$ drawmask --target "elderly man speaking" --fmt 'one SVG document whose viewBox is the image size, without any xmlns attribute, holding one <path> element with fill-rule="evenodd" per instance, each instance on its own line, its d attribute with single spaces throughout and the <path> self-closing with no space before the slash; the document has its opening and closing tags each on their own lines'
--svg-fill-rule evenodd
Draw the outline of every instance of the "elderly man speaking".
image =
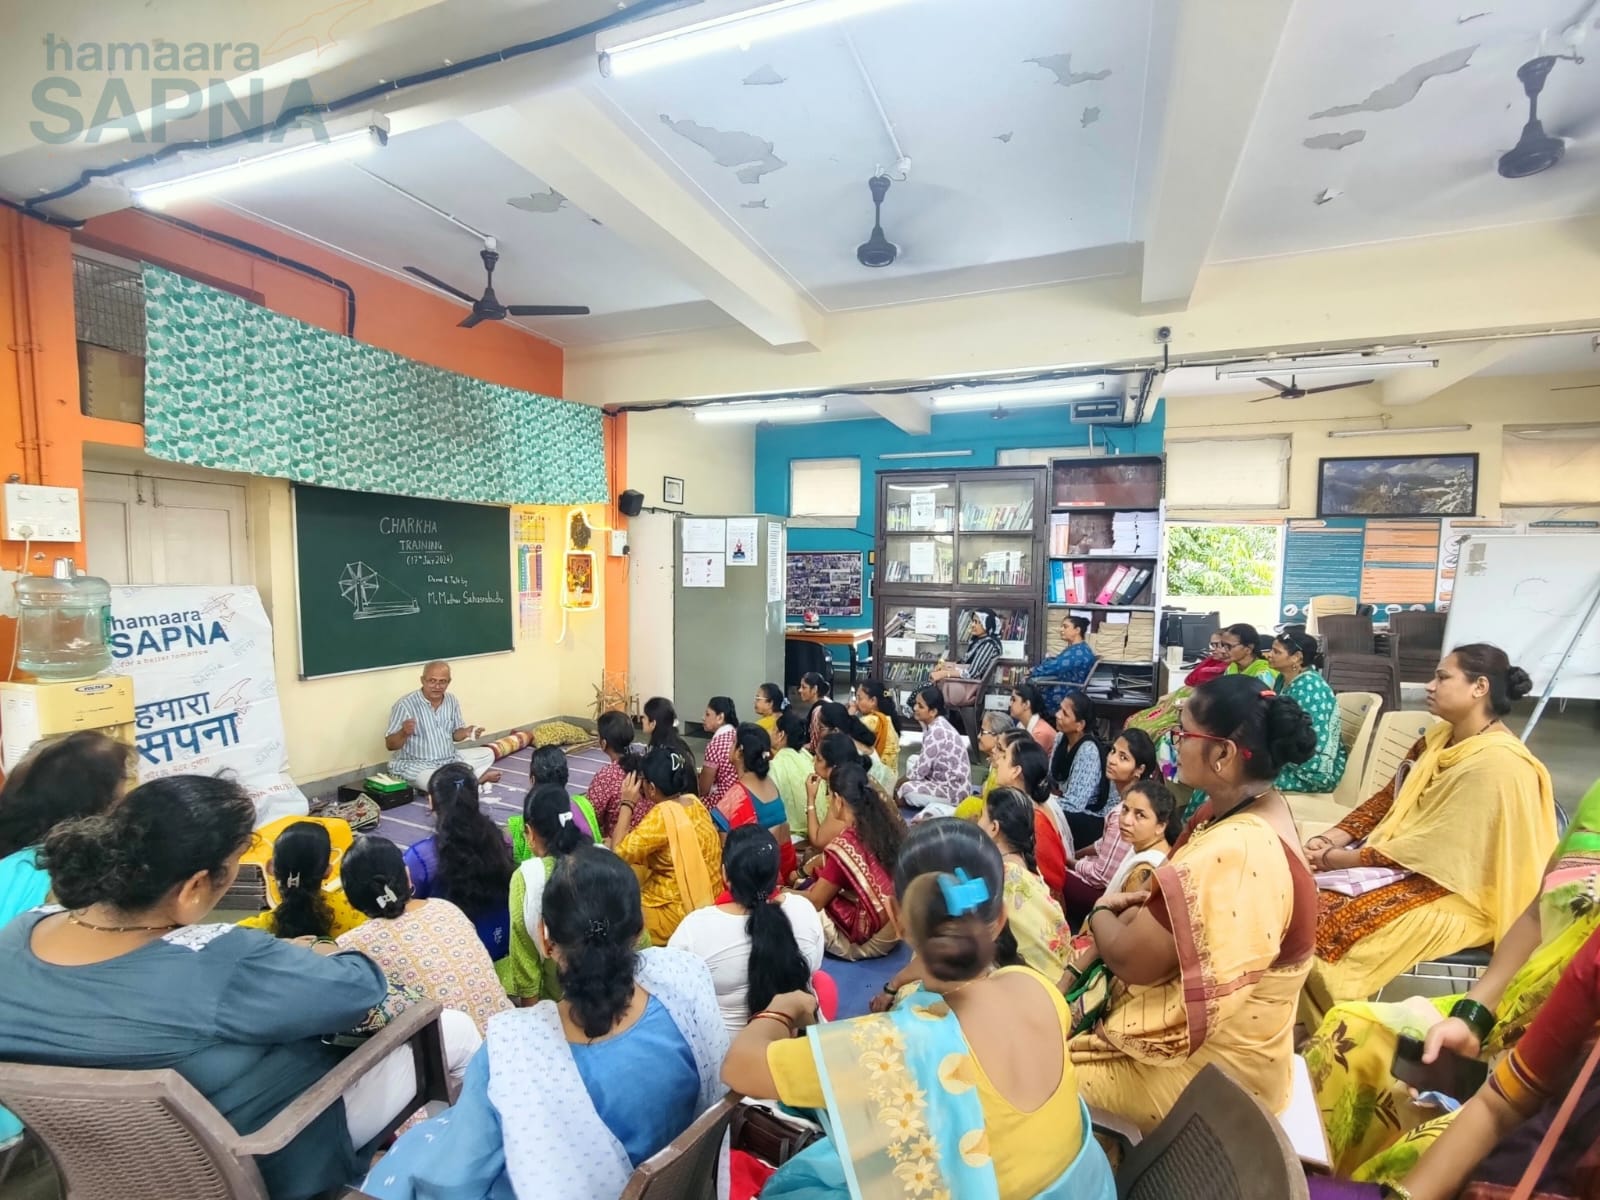
<svg viewBox="0 0 1600 1200">
<path fill-rule="evenodd" d="M 424 667 L 420 689 L 401 697 L 391 709 L 385 741 L 386 748 L 393 754 L 388 770 L 426 792 L 433 773 L 444 764 L 457 761 L 467 763 L 483 782 L 495 782 L 502 774 L 492 768 L 494 753 L 489 747 L 465 747 L 458 750 L 456 743 L 483 736 L 483 726 L 466 726 L 457 698 L 447 693 L 452 679 L 449 663 L 435 660 Z"/>
</svg>

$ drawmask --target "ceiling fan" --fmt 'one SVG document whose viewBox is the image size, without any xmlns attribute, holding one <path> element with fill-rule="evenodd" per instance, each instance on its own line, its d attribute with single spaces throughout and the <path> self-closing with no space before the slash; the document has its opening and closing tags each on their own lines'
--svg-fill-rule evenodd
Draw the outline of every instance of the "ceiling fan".
<svg viewBox="0 0 1600 1200">
<path fill-rule="evenodd" d="M 1295 376 L 1291 375 L 1289 384 L 1285 385 L 1269 377 L 1258 377 L 1258 382 L 1276 390 L 1274 395 L 1254 398 L 1251 403 L 1274 399 L 1296 400 L 1315 394 L 1366 386 L 1372 384 L 1375 380 L 1369 379 L 1302 389 L 1296 385 Z"/>
<path fill-rule="evenodd" d="M 591 310 L 588 306 L 505 305 L 497 298 L 492 285 L 492 275 L 500 256 L 491 241 L 480 253 L 486 272 L 486 285 L 482 296 L 476 298 L 417 267 L 408 265 L 403 268 L 408 273 L 425 281 L 434 287 L 471 305 L 472 312 L 458 323 L 459 327 L 472 328 L 485 321 L 500 321 L 509 316 L 526 317 L 588 315 Z"/>
</svg>

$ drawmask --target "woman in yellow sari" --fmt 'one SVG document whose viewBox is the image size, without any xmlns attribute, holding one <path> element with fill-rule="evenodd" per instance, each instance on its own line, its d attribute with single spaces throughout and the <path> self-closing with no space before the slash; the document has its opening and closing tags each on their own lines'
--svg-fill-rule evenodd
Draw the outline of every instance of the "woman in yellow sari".
<svg viewBox="0 0 1600 1200">
<path fill-rule="evenodd" d="M 1518 1043 L 1567 966 L 1600 925 L 1600 787 L 1599 782 L 1586 794 L 1545 874 L 1542 891 L 1502 939 L 1484 975 L 1464 994 L 1386 1004 L 1358 1002 L 1335 1005 L 1303 1052 L 1312 1078 L 1337 1173 L 1363 1181 L 1399 1183 L 1451 1118 L 1411 1102 L 1411 1089 L 1395 1080 L 1390 1072 L 1398 1037 L 1404 1034 L 1471 1058 L 1496 1058 Z M 1467 1020 L 1485 1021 L 1471 1005 L 1481 1006 L 1495 1021 L 1486 1039 Z M 1464 1016 L 1449 1015 L 1459 1006 Z"/>
<path fill-rule="evenodd" d="M 1095 952 L 1114 978 L 1105 1015 L 1067 1043 L 1086 1102 L 1121 1115 L 1148 1132 L 1165 1116 L 1189 1082 L 1206 1064 L 1217 1063 L 1275 1112 L 1285 1111 L 1290 1100 L 1295 1002 L 1311 960 L 1315 918 L 1315 886 L 1296 842 L 1293 819 L 1272 781 L 1285 764 L 1304 761 L 1315 752 L 1315 735 L 1308 718 L 1292 699 L 1278 697 L 1254 678 L 1228 675 L 1199 686 L 1185 706 L 1175 733 L 1180 780 L 1208 791 L 1209 807 L 1188 841 L 1157 869 L 1152 891 L 1105 896 L 1088 917 Z M 1087 962 L 1068 967 L 1061 986 L 1071 990 Z"/>
<path fill-rule="evenodd" d="M 617 828 L 626 830 L 632 821 L 632 810 L 642 798 L 654 802 L 647 815 L 614 847 L 617 855 L 632 866 L 640 881 L 645 927 L 653 945 L 664 946 L 688 913 L 714 903 L 721 876 L 721 842 L 711 816 L 695 793 L 697 780 L 693 759 L 686 746 L 675 739 L 651 749 L 643 761 L 640 776 L 631 776 L 624 782 Z"/>
<path fill-rule="evenodd" d="M 1444 658 L 1427 687 L 1428 709 L 1444 720 L 1414 748 L 1409 770 L 1340 823 L 1306 843 L 1306 854 L 1318 876 L 1319 902 L 1316 956 L 1301 1005 L 1302 1023 L 1312 1031 L 1335 1003 L 1366 999 L 1418 962 L 1501 941 L 1540 891 L 1541 868 L 1556 847 L 1555 803 L 1548 771 L 1502 723 L 1513 702 L 1531 690 L 1531 680 L 1497 648 L 1481 643 L 1458 647 Z"/>
<path fill-rule="evenodd" d="M 860 683 L 857 688 L 854 709 L 861 719 L 875 734 L 875 749 L 880 759 L 891 772 L 898 772 L 899 736 L 897 725 L 899 716 L 892 693 L 880 681 L 868 680 Z"/>
</svg>

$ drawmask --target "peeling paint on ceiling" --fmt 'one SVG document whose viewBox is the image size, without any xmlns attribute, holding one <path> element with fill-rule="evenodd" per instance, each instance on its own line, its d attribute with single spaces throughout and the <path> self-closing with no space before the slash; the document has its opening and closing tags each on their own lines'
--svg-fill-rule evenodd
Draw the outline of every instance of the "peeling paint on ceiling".
<svg viewBox="0 0 1600 1200">
<path fill-rule="evenodd" d="M 1092 124 L 1096 123 L 1101 117 L 1101 109 L 1096 106 L 1090 106 L 1083 109 L 1080 120 L 1080 127 L 1085 128 Z"/>
<path fill-rule="evenodd" d="M 763 66 L 744 78 L 742 82 L 746 86 L 777 86 L 786 82 L 787 78 L 779 73 L 769 64 Z"/>
<path fill-rule="evenodd" d="M 774 144 L 744 131 L 721 131 L 687 119 L 675 120 L 662 113 L 659 119 L 676 133 L 706 150 L 718 165 L 737 169 L 737 177 L 741 183 L 754 184 L 767 174 L 785 168 L 788 164 L 774 154 Z"/>
<path fill-rule="evenodd" d="M 532 213 L 547 214 L 555 213 L 567 204 L 567 199 L 553 188 L 545 192 L 513 197 L 507 200 L 507 204 L 515 208 Z"/>
<path fill-rule="evenodd" d="M 1306 148 L 1337 151 L 1365 140 L 1366 130 L 1357 129 L 1343 132 L 1333 132 L 1320 134 L 1304 139 L 1303 144 Z"/>
<path fill-rule="evenodd" d="M 1399 108 L 1415 99 L 1425 82 L 1436 77 L 1457 72 L 1466 68 L 1478 47 L 1474 45 L 1438 57 L 1407 70 L 1394 81 L 1375 90 L 1359 103 L 1337 106 L 1310 114 L 1312 119 L 1332 118 L 1367 112 L 1379 112 Z"/>
<path fill-rule="evenodd" d="M 1070 87 L 1086 82 L 1105 80 L 1112 75 L 1111 69 L 1089 72 L 1074 72 L 1071 67 L 1072 54 L 1060 54 L 1026 59 L 1027 63 L 1034 64 L 1051 71 L 1056 75 L 1058 85 L 1065 87 Z"/>
<path fill-rule="evenodd" d="M 740 208 L 747 209 L 760 209 L 764 210 L 768 209 L 768 201 L 764 198 L 755 200 L 742 202 Z"/>
<path fill-rule="evenodd" d="M 1008 132 L 996 135 L 994 140 L 996 140 L 1004 144 L 1009 144 L 1013 138 L 1013 132 Z"/>
</svg>

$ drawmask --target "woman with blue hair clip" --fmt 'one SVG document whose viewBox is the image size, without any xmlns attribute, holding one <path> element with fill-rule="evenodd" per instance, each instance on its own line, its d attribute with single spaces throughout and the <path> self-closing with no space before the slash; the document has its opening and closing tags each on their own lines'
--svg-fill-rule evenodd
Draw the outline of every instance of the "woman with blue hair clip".
<svg viewBox="0 0 1600 1200">
<path fill-rule="evenodd" d="M 926 970 L 919 987 L 887 1013 L 816 1026 L 816 998 L 803 991 L 778 996 L 736 1037 L 723 1068 L 723 1081 L 737 1093 L 822 1111 L 830 1135 L 791 1160 L 766 1184 L 762 1200 L 830 1200 L 862 1197 L 944 1195 L 969 1200 L 1113 1200 L 1115 1189 L 1109 1164 L 1094 1138 L 1064 1045 L 1072 1021 L 1053 983 L 1024 965 L 996 969 L 997 942 L 1005 925 L 1003 860 L 993 841 L 971 823 L 947 817 L 919 824 L 902 846 L 895 870 L 894 916 Z"/>
</svg>

